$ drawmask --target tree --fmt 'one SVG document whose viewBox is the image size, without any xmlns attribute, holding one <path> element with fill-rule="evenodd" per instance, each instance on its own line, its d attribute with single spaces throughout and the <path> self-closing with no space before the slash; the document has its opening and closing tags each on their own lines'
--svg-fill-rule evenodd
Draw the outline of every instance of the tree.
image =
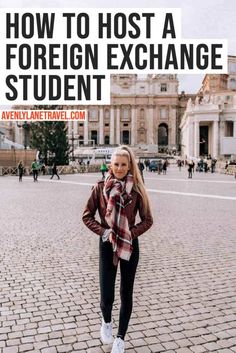
<svg viewBox="0 0 236 353">
<path fill-rule="evenodd" d="M 54 163 L 54 162 L 58 165 L 64 165 L 69 163 L 69 148 L 70 150 L 67 134 L 67 127 L 65 122 L 55 121 L 47 121 L 43 122 L 37 122 L 31 123 L 31 137 L 30 144 L 32 148 L 36 148 L 40 153 L 40 158 L 46 165 L 50 165 Z"/>
</svg>

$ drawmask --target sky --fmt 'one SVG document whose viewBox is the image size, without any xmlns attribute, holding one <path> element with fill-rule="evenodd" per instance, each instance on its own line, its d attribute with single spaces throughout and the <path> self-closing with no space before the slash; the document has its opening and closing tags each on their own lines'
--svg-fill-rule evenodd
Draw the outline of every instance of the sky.
<svg viewBox="0 0 236 353">
<path fill-rule="evenodd" d="M 53 0 L 0 0 L 0 7 L 17 8 L 23 7 L 33 8 L 55 8 L 59 7 L 84 8 L 166 8 L 180 8 L 182 13 L 182 39 L 228 39 L 228 55 L 236 55 L 236 27 L 235 23 L 236 13 L 236 0 L 146 0 L 121 0 L 117 1 L 111 0 Z M 178 75 L 180 83 L 179 88 L 179 92 L 184 91 L 187 93 L 196 93 L 200 88 L 204 75 Z"/>
</svg>

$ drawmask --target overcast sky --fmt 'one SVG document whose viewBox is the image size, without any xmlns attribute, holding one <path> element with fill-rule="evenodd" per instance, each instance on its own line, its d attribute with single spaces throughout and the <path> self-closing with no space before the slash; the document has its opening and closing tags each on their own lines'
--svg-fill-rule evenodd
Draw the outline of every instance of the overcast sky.
<svg viewBox="0 0 236 353">
<path fill-rule="evenodd" d="M 236 0 L 144 0 L 121 0 L 117 1 L 111 0 L 54 0 L 0 0 L 0 7 L 10 7 L 14 8 L 25 7 L 40 7 L 44 8 L 51 7 L 66 7 L 77 8 L 81 7 L 88 8 L 106 8 L 111 7 L 124 8 L 147 7 L 145 8 L 172 7 L 181 8 L 182 12 L 182 39 L 193 39 L 228 39 L 228 55 L 236 55 Z M 200 87 L 203 75 L 188 75 L 179 75 L 180 84 L 179 91 L 185 90 L 188 93 L 196 93 Z"/>
</svg>

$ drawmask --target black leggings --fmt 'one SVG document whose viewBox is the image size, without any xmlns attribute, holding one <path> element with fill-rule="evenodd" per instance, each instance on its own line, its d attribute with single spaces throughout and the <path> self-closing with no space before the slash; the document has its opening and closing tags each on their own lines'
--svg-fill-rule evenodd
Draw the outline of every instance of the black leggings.
<svg viewBox="0 0 236 353">
<path fill-rule="evenodd" d="M 139 248 L 138 239 L 133 239 L 133 251 L 129 261 L 124 260 L 120 260 L 120 273 L 121 277 L 120 286 L 120 291 L 121 303 L 119 319 L 118 337 L 124 339 L 128 326 L 132 311 L 133 301 L 133 288 L 136 271 L 139 259 Z M 100 238 L 100 252 L 99 263 L 100 285 L 101 300 L 100 304 L 104 320 L 106 323 L 111 322 L 111 316 L 115 293 L 115 283 L 118 266 L 113 266 L 113 252 L 111 243 L 108 241 L 104 242 Z"/>
</svg>

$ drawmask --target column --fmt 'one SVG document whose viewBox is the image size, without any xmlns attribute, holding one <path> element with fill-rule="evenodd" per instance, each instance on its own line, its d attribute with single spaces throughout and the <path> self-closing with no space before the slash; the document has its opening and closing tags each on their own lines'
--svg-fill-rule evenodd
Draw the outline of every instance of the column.
<svg viewBox="0 0 236 353">
<path fill-rule="evenodd" d="M 213 145 L 212 153 L 213 153 L 212 157 L 214 158 L 218 158 L 218 154 L 219 138 L 218 121 L 214 121 L 213 124 L 213 134 L 212 138 L 213 137 L 212 141 Z"/>
<path fill-rule="evenodd" d="M 69 121 L 68 124 L 68 136 L 70 137 L 72 134 L 72 121 Z"/>
<path fill-rule="evenodd" d="M 132 106 L 131 111 L 131 145 L 133 146 L 135 145 L 137 141 L 136 134 L 137 125 L 136 120 L 137 122 L 136 115 L 136 107 L 134 106 Z"/>
<path fill-rule="evenodd" d="M 171 135 L 169 141 L 169 145 L 172 147 L 177 147 L 176 140 L 177 140 L 176 127 L 177 120 L 176 107 L 177 106 L 173 105 L 169 107 L 170 111 L 171 121 L 172 121 L 171 128 Z"/>
<path fill-rule="evenodd" d="M 103 106 L 100 106 L 99 111 L 99 144 L 102 145 L 104 144 L 104 119 L 103 110 Z"/>
<path fill-rule="evenodd" d="M 120 106 L 117 106 L 116 109 L 116 143 L 119 144 L 120 144 L 120 133 L 121 135 L 120 126 Z"/>
<path fill-rule="evenodd" d="M 78 136 L 78 121 L 74 121 L 74 134 L 75 138 L 78 138 L 79 134 Z"/>
<path fill-rule="evenodd" d="M 115 136 L 114 132 L 115 126 L 114 111 L 114 107 L 112 105 L 110 112 L 110 144 L 113 145 L 114 145 L 115 141 L 114 140 L 114 134 Z"/>
<path fill-rule="evenodd" d="M 152 106 L 148 106 L 147 129 L 147 144 L 154 144 L 153 129 L 154 112 L 154 107 Z"/>
<path fill-rule="evenodd" d="M 194 137 L 194 124 L 192 120 L 191 122 L 191 118 L 190 116 L 189 127 L 189 156 L 186 157 L 193 157 L 194 153 L 194 143 L 193 145 Z"/>
<path fill-rule="evenodd" d="M 199 156 L 199 150 L 200 146 L 199 144 L 200 140 L 199 131 L 199 121 L 195 121 L 194 124 L 194 157 L 198 158 Z"/>
<path fill-rule="evenodd" d="M 89 112 L 87 115 L 87 118 L 84 122 L 84 145 L 88 145 L 88 139 L 89 131 L 88 126 Z"/>
</svg>

